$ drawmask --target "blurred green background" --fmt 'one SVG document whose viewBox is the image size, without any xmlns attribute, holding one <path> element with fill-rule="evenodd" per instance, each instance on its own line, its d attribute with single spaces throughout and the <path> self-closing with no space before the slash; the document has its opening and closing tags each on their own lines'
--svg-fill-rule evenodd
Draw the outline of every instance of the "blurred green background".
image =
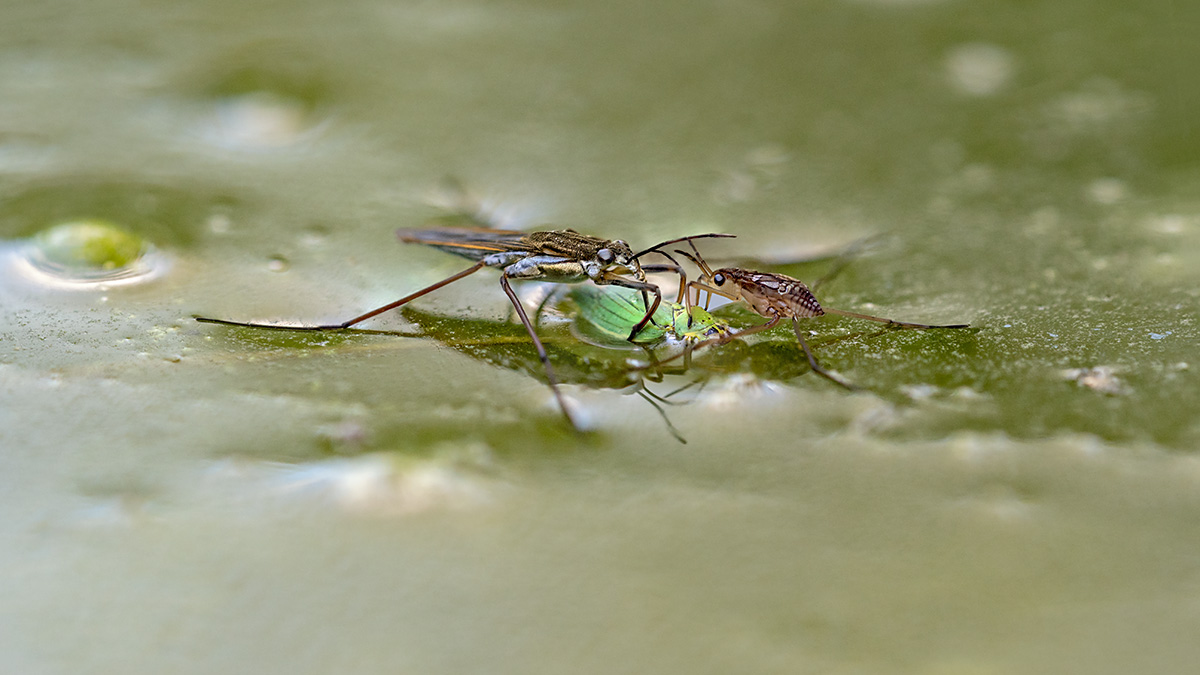
<svg viewBox="0 0 1200 675">
<path fill-rule="evenodd" d="M 671 2 L 98 2 L 3 3 L 0 13 L 0 668 L 5 673 L 467 673 L 1188 673 L 1200 656 L 1200 437 L 1196 315 L 1200 274 L 1199 5 L 1177 1 L 988 3 L 947 0 Z M 546 337 L 569 382 L 563 389 L 591 431 L 582 438 L 566 429 L 490 269 L 369 326 L 424 336 L 290 334 L 200 325 L 190 317 L 337 322 L 461 270 L 461 259 L 395 241 L 395 227 L 418 227 L 450 206 L 445 180 L 457 180 L 491 218 L 509 227 L 563 226 L 641 246 L 699 231 L 736 232 L 738 240 L 702 245 L 712 259 L 744 257 L 811 282 L 831 263 L 794 264 L 874 234 L 876 243 L 819 292 L 826 305 L 913 321 L 973 324 L 978 330 L 849 337 L 820 348 L 822 363 L 867 390 L 850 394 L 786 364 L 800 356 L 788 329 L 764 337 L 772 366 L 757 368 L 734 352 L 664 410 L 688 444 L 677 443 L 653 406 L 599 376 L 634 353 L 579 348 L 568 317 L 549 316 Z M 812 321 L 815 343 L 857 333 L 852 320 Z M 697 375 L 648 386 L 662 394 Z"/>
</svg>

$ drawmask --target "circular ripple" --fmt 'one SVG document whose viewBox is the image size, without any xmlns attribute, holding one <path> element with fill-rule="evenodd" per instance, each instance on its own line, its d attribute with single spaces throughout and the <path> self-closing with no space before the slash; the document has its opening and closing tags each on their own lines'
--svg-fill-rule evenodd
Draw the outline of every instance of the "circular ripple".
<svg viewBox="0 0 1200 675">
<path fill-rule="evenodd" d="M 55 225 L 37 234 L 20 251 L 17 258 L 18 270 L 25 277 L 46 285 L 84 288 L 141 283 L 161 276 L 168 267 L 168 259 L 149 242 L 110 221 L 98 219 L 82 219 Z"/>
<path fill-rule="evenodd" d="M 202 237 L 212 233 L 211 223 L 215 217 L 232 218 L 240 211 L 241 201 L 226 192 L 194 188 L 189 190 L 148 183 L 81 176 L 71 176 L 18 189 L 0 190 L 0 255 L 3 259 L 3 277 L 44 287 L 81 289 L 140 283 L 159 278 L 170 269 L 172 257 L 167 251 L 185 250 L 195 246 Z"/>
<path fill-rule="evenodd" d="M 200 135 L 209 144 L 232 150 L 269 150 L 280 149 L 309 140 L 326 125 L 331 91 L 330 79 L 321 65 L 304 49 L 295 45 L 272 43 L 238 51 L 192 76 L 183 86 L 191 91 L 189 98 L 200 105 L 201 117 L 196 121 Z"/>
</svg>

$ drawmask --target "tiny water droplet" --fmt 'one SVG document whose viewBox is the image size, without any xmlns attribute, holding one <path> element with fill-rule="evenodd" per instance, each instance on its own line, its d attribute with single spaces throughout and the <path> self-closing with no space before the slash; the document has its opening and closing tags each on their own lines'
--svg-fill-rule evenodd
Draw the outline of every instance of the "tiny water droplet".
<svg viewBox="0 0 1200 675">
<path fill-rule="evenodd" d="M 208 221 L 208 225 L 211 232 L 215 234 L 225 234 L 229 232 L 232 224 L 230 217 L 226 214 L 219 213 L 210 215 Z"/>
<path fill-rule="evenodd" d="M 325 235 L 321 233 L 309 231 L 302 234 L 299 238 L 299 243 L 304 246 L 310 248 L 317 248 L 323 245 L 325 241 Z"/>
<path fill-rule="evenodd" d="M 996 95 L 1012 82 L 1016 69 L 1015 57 L 1008 50 L 995 45 L 984 43 L 971 43 L 957 46 L 946 57 L 944 66 L 950 84 L 961 93 L 975 97 L 986 97 Z"/>
<path fill-rule="evenodd" d="M 268 259 L 267 268 L 270 271 L 280 273 L 287 271 L 290 267 L 290 262 L 283 255 L 275 255 Z"/>
<path fill-rule="evenodd" d="M 252 91 L 226 97 L 218 101 L 209 134 L 210 138 L 218 145 L 232 149 L 257 150 L 279 148 L 295 144 L 303 139 L 319 125 L 307 103 L 284 94 L 268 91 Z"/>
</svg>

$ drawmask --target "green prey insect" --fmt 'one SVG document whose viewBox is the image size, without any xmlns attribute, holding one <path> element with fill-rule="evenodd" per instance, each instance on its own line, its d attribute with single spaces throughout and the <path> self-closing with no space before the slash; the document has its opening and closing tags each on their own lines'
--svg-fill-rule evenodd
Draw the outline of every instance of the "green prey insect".
<svg viewBox="0 0 1200 675">
<path fill-rule="evenodd" d="M 648 364 L 631 367 L 629 372 L 641 372 L 637 393 L 657 411 L 675 440 L 686 444 L 686 440 L 671 422 L 661 405 L 675 405 L 671 397 L 698 384 L 703 385 L 704 378 L 696 379 L 664 395 L 654 393 L 641 378 L 661 382 L 665 374 L 663 366 L 681 356 L 683 360 L 681 375 L 691 369 L 691 351 L 700 343 L 728 335 L 732 332 L 727 322 L 714 316 L 700 307 L 688 307 L 680 302 L 661 304 L 651 322 L 630 341 L 643 349 L 650 360 Z M 590 343 L 598 337 L 601 344 L 613 344 L 620 340 L 638 319 L 641 311 L 637 295 L 625 289 L 615 288 L 603 289 L 592 285 L 573 288 L 568 296 L 577 309 L 574 328 L 576 336 Z M 668 350 L 665 356 L 660 352 Z"/>
<path fill-rule="evenodd" d="M 621 288 L 604 289 L 593 286 L 580 286 L 573 289 L 568 296 L 578 308 L 577 322 L 585 323 L 592 332 L 614 342 L 625 339 L 629 331 L 639 320 L 643 311 L 637 294 Z M 694 343 L 727 335 L 732 331 L 727 322 L 717 318 L 701 307 L 695 306 L 690 308 L 679 302 L 668 303 L 664 302 L 657 309 L 648 324 L 629 340 L 633 344 L 653 346 L 666 342 Z"/>
<path fill-rule="evenodd" d="M 693 262 L 701 272 L 700 279 L 684 283 L 681 292 L 688 307 L 694 309 L 691 291 L 695 291 L 697 304 L 701 292 L 707 293 L 706 309 L 714 294 L 743 303 L 756 313 L 768 319 L 766 323 L 744 329 L 736 333 L 713 338 L 698 344 L 696 348 L 723 342 L 771 329 L 784 319 L 790 318 L 795 336 L 813 372 L 844 388 L 854 391 L 856 387 L 821 367 L 803 336 L 799 319 L 820 317 L 825 314 L 833 314 L 886 324 L 886 330 L 916 329 L 956 329 L 969 328 L 969 324 L 935 325 L 906 322 L 822 306 L 807 285 L 797 279 L 781 274 L 757 271 L 734 267 L 725 267 L 713 270 L 705 261 L 693 242 L 688 241 L 692 254 L 678 249 L 674 251 Z"/>
<path fill-rule="evenodd" d="M 662 246 L 698 238 L 734 236 L 712 233 L 673 239 L 636 254 L 626 242 L 584 235 L 571 229 L 529 232 L 475 227 L 442 226 L 423 229 L 401 229 L 396 232 L 402 242 L 423 244 L 476 261 L 470 267 L 402 298 L 340 323 L 316 325 L 288 325 L 224 320 L 196 316 L 196 321 L 233 326 L 282 330 L 327 331 L 343 330 L 396 308 L 488 267 L 501 268 L 500 284 L 516 311 L 533 343 L 544 368 L 548 383 L 563 415 L 573 428 L 579 429 L 558 387 L 558 382 L 546 351 L 509 280 L 535 280 L 558 283 L 591 282 L 598 285 L 612 285 L 631 289 L 640 293 L 645 309 L 643 316 L 631 329 L 627 339 L 633 339 L 650 321 L 661 302 L 662 295 L 658 286 L 647 281 L 646 271 L 667 271 L 679 273 L 683 279 L 683 271 L 676 263 L 642 266 L 638 258 Z"/>
</svg>

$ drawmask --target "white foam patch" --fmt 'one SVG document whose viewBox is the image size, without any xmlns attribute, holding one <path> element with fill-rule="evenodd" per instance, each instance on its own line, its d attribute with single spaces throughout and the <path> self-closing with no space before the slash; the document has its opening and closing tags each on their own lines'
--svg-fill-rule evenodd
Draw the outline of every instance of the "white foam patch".
<svg viewBox="0 0 1200 675">
<path fill-rule="evenodd" d="M 1010 84 L 1016 69 L 1014 57 L 1006 50 L 994 45 L 983 43 L 971 43 L 958 46 L 950 51 L 945 60 L 945 67 L 949 83 L 958 91 L 969 96 L 980 97 L 992 96 L 1000 92 Z"/>
</svg>

